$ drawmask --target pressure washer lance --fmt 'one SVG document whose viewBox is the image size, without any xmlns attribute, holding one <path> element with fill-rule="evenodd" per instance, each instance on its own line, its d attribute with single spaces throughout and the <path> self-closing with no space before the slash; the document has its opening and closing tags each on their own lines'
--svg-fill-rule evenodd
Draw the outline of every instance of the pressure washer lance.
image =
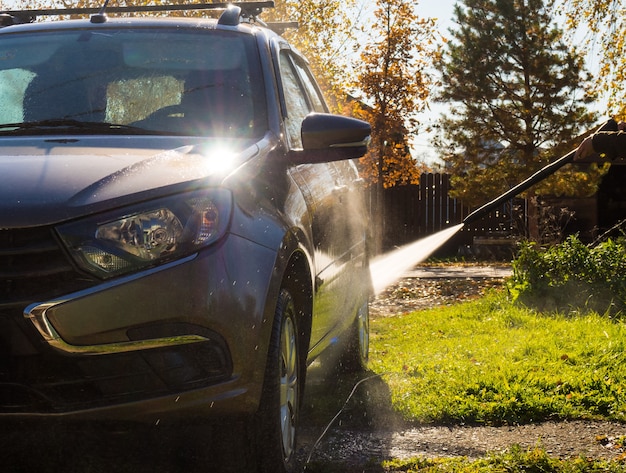
<svg viewBox="0 0 626 473">
<path fill-rule="evenodd" d="M 487 214 L 502 203 L 526 190 L 533 185 L 549 176 L 565 165 L 573 161 L 576 151 L 575 149 L 564 156 L 549 164 L 536 172 L 528 178 L 486 204 L 475 210 L 465 217 L 462 223 L 465 224 L 475 221 Z M 595 133 L 603 131 L 618 131 L 617 121 L 610 119 L 598 129 Z"/>
</svg>

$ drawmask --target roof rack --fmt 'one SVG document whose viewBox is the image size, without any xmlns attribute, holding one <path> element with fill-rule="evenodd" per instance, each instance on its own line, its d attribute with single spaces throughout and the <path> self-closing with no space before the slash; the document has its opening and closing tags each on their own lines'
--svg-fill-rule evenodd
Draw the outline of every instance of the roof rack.
<svg viewBox="0 0 626 473">
<path fill-rule="evenodd" d="M 273 31 L 280 35 L 281 35 L 288 29 L 299 29 L 299 21 L 288 21 L 286 22 L 266 22 L 266 26 Z"/>
<path fill-rule="evenodd" d="M 237 24 L 241 16 L 256 18 L 265 8 L 274 8 L 274 1 L 244 1 L 240 2 L 163 5 L 151 5 L 133 6 L 107 7 L 106 2 L 104 7 L 88 8 L 41 9 L 25 10 L 10 10 L 0 11 L 0 27 L 18 24 L 34 22 L 37 17 L 46 16 L 77 15 L 94 15 L 91 21 L 98 22 L 106 21 L 105 13 L 124 13 L 203 10 L 225 10 L 228 18 L 227 24 Z M 237 23 L 233 23 L 236 15 Z M 239 10 L 230 8 L 234 6 Z"/>
</svg>

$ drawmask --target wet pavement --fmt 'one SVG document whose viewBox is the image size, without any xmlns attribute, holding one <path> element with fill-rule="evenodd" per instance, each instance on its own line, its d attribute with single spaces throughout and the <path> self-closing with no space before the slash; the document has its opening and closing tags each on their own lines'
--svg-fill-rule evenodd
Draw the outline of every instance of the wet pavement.
<svg viewBox="0 0 626 473">
<path fill-rule="evenodd" d="M 403 277 L 412 277 L 425 279 L 452 278 L 494 278 L 498 279 L 512 276 L 512 270 L 510 265 L 467 265 L 447 266 L 419 266 L 403 273 Z"/>
<path fill-rule="evenodd" d="M 503 288 L 506 279 L 513 273 L 509 265 L 497 265 L 431 266 L 421 265 L 405 272 L 383 291 L 375 296 L 370 303 L 370 314 L 372 318 L 383 316 L 391 316 L 439 306 L 459 303 L 483 296 L 488 290 Z"/>
</svg>

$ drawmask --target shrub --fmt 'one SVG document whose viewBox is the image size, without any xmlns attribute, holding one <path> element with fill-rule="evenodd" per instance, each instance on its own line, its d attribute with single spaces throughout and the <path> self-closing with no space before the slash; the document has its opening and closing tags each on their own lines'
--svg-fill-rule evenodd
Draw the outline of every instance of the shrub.
<svg viewBox="0 0 626 473">
<path fill-rule="evenodd" d="M 530 241 L 522 243 L 517 257 L 513 262 L 513 274 L 507 285 L 514 300 L 543 311 L 550 310 L 571 312 L 583 309 L 614 315 L 621 313 L 626 307 L 626 240 L 622 237 L 616 240 L 610 239 L 592 247 L 582 243 L 577 236 L 570 236 L 563 243 L 543 249 Z"/>
</svg>

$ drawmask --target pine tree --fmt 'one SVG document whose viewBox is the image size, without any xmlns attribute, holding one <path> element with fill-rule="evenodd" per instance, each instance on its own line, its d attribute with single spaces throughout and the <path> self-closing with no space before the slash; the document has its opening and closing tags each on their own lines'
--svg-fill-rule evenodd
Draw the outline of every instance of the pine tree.
<svg viewBox="0 0 626 473">
<path fill-rule="evenodd" d="M 444 151 L 442 156 L 453 175 L 454 194 L 471 205 L 486 203 L 573 147 L 572 139 L 582 131 L 589 130 L 597 117 L 587 107 L 594 97 L 584 92 L 591 77 L 584 69 L 583 56 L 564 42 L 562 31 L 554 25 L 543 0 L 464 0 L 464 4 L 457 4 L 454 12 L 457 28 L 451 31 L 452 36 L 439 67 L 442 77 L 442 90 L 438 99 L 451 104 L 449 114 L 442 119 Z M 569 170 L 560 172 L 531 190 L 536 193 L 589 195 L 595 190 L 601 171 L 596 168 L 585 170 L 568 166 Z"/>
</svg>

